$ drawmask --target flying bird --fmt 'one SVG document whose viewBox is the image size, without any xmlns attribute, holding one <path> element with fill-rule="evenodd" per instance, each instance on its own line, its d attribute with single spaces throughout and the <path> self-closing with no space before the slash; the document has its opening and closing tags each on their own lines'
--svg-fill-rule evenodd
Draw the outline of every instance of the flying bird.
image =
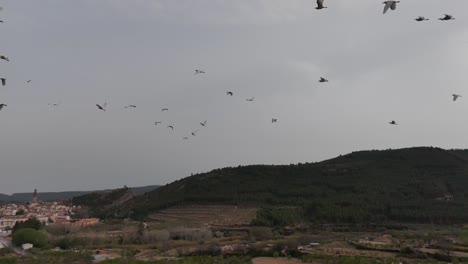
<svg viewBox="0 0 468 264">
<path fill-rule="evenodd" d="M 277 121 L 277 119 L 276 118 L 272 118 L 271 122 L 274 123 L 278 122 Z"/>
<path fill-rule="evenodd" d="M 192 132 L 191 131 L 192 136 L 196 136 L 196 133 L 199 131 L 197 130 Z"/>
<path fill-rule="evenodd" d="M 324 8 L 328 8 L 323 5 L 324 0 L 317 0 L 317 5 L 316 9 L 319 10 Z"/>
<path fill-rule="evenodd" d="M 156 121 L 155 124 L 156 127 L 158 124 L 162 124 L 162 122 L 160 121 Z"/>
<path fill-rule="evenodd" d="M 164 108 L 160 111 L 164 111 L 162 112 L 167 111 L 170 110 L 168 108 Z"/>
<path fill-rule="evenodd" d="M 204 74 L 205 72 L 206 71 L 196 69 L 194 74 Z"/>
<path fill-rule="evenodd" d="M 30 83 L 31 81 L 32 80 L 27 80 L 27 83 Z"/>
<path fill-rule="evenodd" d="M 2 108 L 8 106 L 5 104 L 0 104 L 0 110 L 2 110 Z"/>
<path fill-rule="evenodd" d="M 60 103 L 49 103 L 48 106 L 56 107 L 60 105 Z"/>
<path fill-rule="evenodd" d="M 128 105 L 123 108 L 136 108 L 136 105 Z"/>
<path fill-rule="evenodd" d="M 253 102 L 254 101 L 254 97 L 253 97 L 249 99 L 246 99 L 246 101 Z"/>
<path fill-rule="evenodd" d="M 460 95 L 456 94 L 452 94 L 453 98 L 453 101 L 456 101 L 459 97 L 463 97 Z"/>
<path fill-rule="evenodd" d="M 166 128 L 169 128 L 173 130 L 174 130 L 174 127 L 171 125 L 170 125 Z"/>
<path fill-rule="evenodd" d="M 103 111 L 106 111 L 105 106 L 106 108 L 107 103 L 104 103 L 102 106 L 98 104 L 96 104 L 97 108 Z"/>
<path fill-rule="evenodd" d="M 419 16 L 419 17 L 415 19 L 415 20 L 419 22 L 428 20 L 430 20 L 422 16 Z"/>
<path fill-rule="evenodd" d="M 391 10 L 395 10 L 397 5 L 400 1 L 395 1 L 391 0 L 389 1 L 384 1 L 383 4 L 385 4 L 384 11 L 383 9 L 383 14 L 384 14 L 388 11 L 389 7 Z"/>
<path fill-rule="evenodd" d="M 206 127 L 206 125 L 207 121 L 205 120 L 204 122 L 200 122 L 201 126 Z"/>
<path fill-rule="evenodd" d="M 229 91 L 228 90 L 227 95 L 232 96 L 233 96 L 233 92 Z"/>
<path fill-rule="evenodd" d="M 443 18 L 439 18 L 439 20 L 444 21 L 450 20 L 454 20 L 456 19 L 452 17 L 454 16 L 448 14 L 444 14 L 444 17 Z"/>
<path fill-rule="evenodd" d="M 319 82 L 323 83 L 326 82 L 330 82 L 328 80 L 322 77 L 321 76 Z"/>
<path fill-rule="evenodd" d="M 0 78 L 2 85 L 5 86 L 6 84 L 6 78 Z"/>
<path fill-rule="evenodd" d="M 4 21 L 2 20 L 0 20 L 0 23 L 4 23 Z"/>
<path fill-rule="evenodd" d="M 7 61 L 9 61 L 9 58 L 3 55 L 0 55 L 0 59 Z"/>
<path fill-rule="evenodd" d="M 188 140 L 190 138 L 186 137 L 183 137 L 183 140 Z"/>
<path fill-rule="evenodd" d="M 389 121 L 389 124 L 394 125 L 398 125 L 393 119 L 390 123 Z"/>
</svg>

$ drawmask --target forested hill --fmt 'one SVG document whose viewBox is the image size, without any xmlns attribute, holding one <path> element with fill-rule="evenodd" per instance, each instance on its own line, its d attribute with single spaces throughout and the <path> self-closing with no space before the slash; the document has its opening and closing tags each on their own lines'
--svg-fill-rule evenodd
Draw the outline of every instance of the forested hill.
<svg viewBox="0 0 468 264">
<path fill-rule="evenodd" d="M 394 150 L 372 151 L 360 151 L 321 162 L 282 166 L 267 166 L 261 165 L 219 169 L 206 173 L 195 175 L 172 183 L 129 201 L 117 211 L 115 215 L 140 217 L 158 209 L 183 204 L 223 203 L 230 204 L 255 204 L 265 206 L 297 206 L 303 209 L 304 214 L 310 221 L 327 222 L 371 222 L 390 221 L 415 222 L 451 223 L 468 221 L 468 150 L 446 150 L 429 147 L 420 147 Z"/>
</svg>

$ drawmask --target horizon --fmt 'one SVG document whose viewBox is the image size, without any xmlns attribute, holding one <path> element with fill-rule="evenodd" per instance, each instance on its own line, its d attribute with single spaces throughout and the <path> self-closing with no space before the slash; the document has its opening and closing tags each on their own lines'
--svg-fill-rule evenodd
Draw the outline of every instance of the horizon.
<svg viewBox="0 0 468 264">
<path fill-rule="evenodd" d="M 122 186 L 140 186 L 169 183 L 196 173 L 236 165 L 301 163 L 320 160 L 363 149 L 381 149 L 436 145 L 445 149 L 466 147 L 467 124 L 462 117 L 468 112 L 467 71 L 468 15 L 468 1 L 455 0 L 448 3 L 437 0 L 427 0 L 422 7 L 418 2 L 404 1 L 383 16 L 383 3 L 370 0 L 355 2 L 340 0 L 327 2 L 328 9 L 316 10 L 316 0 L 252 0 L 112 1 L 0 0 L 0 31 L 2 35 L 0 54 L 8 57 L 10 61 L 0 60 L 0 78 L 6 78 L 6 86 L 0 86 L 1 104 L 7 104 L 0 111 L 2 130 L 0 161 L 2 172 L 0 193 L 15 193 L 34 188 L 47 191 L 107 189 Z M 449 21 L 436 20 L 446 12 L 457 19 Z M 415 22 L 417 16 L 429 17 L 429 21 Z M 451 94 L 463 95 L 454 102 Z M 319 83 L 321 76 L 330 82 Z M 197 69 L 206 72 L 195 75 Z M 393 119 L 399 125 L 389 125 Z"/>
</svg>

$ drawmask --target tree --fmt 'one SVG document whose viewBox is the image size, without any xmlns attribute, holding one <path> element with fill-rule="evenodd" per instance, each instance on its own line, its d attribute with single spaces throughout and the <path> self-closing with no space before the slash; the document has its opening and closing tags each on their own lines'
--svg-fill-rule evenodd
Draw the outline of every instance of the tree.
<svg viewBox="0 0 468 264">
<path fill-rule="evenodd" d="M 23 222 L 16 222 L 12 232 L 14 234 L 19 230 L 21 229 L 28 228 L 36 230 L 38 230 L 42 229 L 43 225 L 38 219 L 33 217 Z"/>
<path fill-rule="evenodd" d="M 33 244 L 35 248 L 36 247 L 41 248 L 46 246 L 48 242 L 47 235 L 43 232 L 30 228 L 24 228 L 19 230 L 14 234 L 12 238 L 12 242 L 17 246 L 21 246 L 22 244 L 29 243 Z"/>
</svg>

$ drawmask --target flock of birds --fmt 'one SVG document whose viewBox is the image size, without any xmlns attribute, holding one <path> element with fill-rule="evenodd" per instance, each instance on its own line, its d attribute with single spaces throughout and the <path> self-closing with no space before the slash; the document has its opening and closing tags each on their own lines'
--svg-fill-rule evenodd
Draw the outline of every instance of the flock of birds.
<svg viewBox="0 0 468 264">
<path fill-rule="evenodd" d="M 391 10 L 395 10 L 397 6 L 397 4 L 401 2 L 399 1 L 392 0 L 388 0 L 383 2 L 384 6 L 383 13 L 384 15 L 389 9 Z M 444 16 L 440 18 L 437 19 L 443 21 L 455 20 L 455 19 L 452 15 L 448 14 L 444 14 Z M 319 10 L 326 8 L 327 8 L 324 4 L 324 0 L 317 0 L 317 5 L 316 9 Z M 430 19 L 423 17 L 425 16 L 418 16 L 418 17 L 414 19 L 419 22 L 426 21 Z M 453 100 L 454 101 L 456 101 L 459 97 L 463 97 L 461 95 L 457 94 L 452 94 Z M 398 125 L 397 121 L 392 120 L 388 123 L 391 125 Z M 321 77 L 319 81 L 320 82 L 327 82 L 329 81 Z"/>
<path fill-rule="evenodd" d="M 401 1 L 388 0 L 383 2 L 384 6 L 383 13 L 384 14 L 389 10 L 396 10 L 397 5 Z M 437 19 L 439 20 L 444 21 L 454 20 L 455 19 L 452 15 L 448 14 L 444 14 L 444 16 Z M 329 7 L 324 6 L 324 0 L 317 0 L 317 5 L 316 9 L 319 10 Z M 102 104 L 96 104 L 97 109 L 106 112 L 107 106 L 107 102 Z M 423 16 L 419 16 L 413 20 L 420 22 L 430 20 Z M 10 60 L 7 56 L 0 54 L 0 61 L 10 62 Z M 206 74 L 205 70 L 195 69 L 194 75 L 202 74 Z M 6 78 L 0 76 L 0 81 L 2 86 L 7 86 Z M 320 83 L 326 83 L 330 81 L 322 76 L 318 81 Z M 453 101 L 456 101 L 462 95 L 456 94 L 452 94 Z M 61 103 L 49 103 L 48 105 L 52 107 L 58 107 Z M 132 108 L 136 108 L 136 105 L 131 104 L 123 107 L 126 109 Z M 162 125 L 163 121 L 155 121 L 154 124 L 156 127 Z M 255 97 L 251 97 L 246 99 L 247 102 L 254 102 Z M 207 127 L 207 120 L 199 123 L 203 127 Z M 390 125 L 399 125 L 394 119 L 389 122 Z M 199 130 L 195 130 L 190 133 L 192 136 L 196 136 Z M 174 125 L 169 124 L 166 129 L 174 130 Z M 227 91 L 226 94 L 231 97 L 235 94 L 231 91 Z M 271 119 L 271 123 L 277 123 L 278 119 L 274 117 Z M 1 110 L 8 105 L 2 103 L 0 106 L 0 110 Z M 166 112 L 170 110 L 167 108 L 162 108 L 161 111 Z M 181 139 L 186 140 L 190 138 L 186 136 Z M 0 23 L 4 23 L 4 21 L 0 19 Z M 31 80 L 28 80 L 27 83 L 31 83 Z M 4 10 L 0 6 L 0 11 Z"/>
</svg>

